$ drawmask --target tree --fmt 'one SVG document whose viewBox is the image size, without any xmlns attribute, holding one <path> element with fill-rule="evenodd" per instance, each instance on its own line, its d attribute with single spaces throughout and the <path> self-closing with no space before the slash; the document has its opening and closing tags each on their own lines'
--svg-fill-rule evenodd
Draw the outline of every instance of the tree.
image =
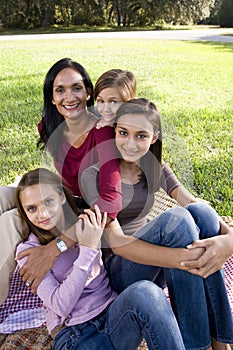
<svg viewBox="0 0 233 350">
<path fill-rule="evenodd" d="M 233 1 L 231 0 L 223 0 L 219 11 L 219 25 L 222 27 L 226 27 L 230 28 L 233 27 Z"/>
</svg>

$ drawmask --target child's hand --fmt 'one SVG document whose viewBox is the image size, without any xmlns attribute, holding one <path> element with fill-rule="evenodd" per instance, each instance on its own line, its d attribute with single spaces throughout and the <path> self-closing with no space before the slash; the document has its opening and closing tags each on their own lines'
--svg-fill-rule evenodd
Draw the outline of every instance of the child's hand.
<svg viewBox="0 0 233 350">
<path fill-rule="evenodd" d="M 96 129 L 100 129 L 102 127 L 109 126 L 113 127 L 113 123 L 114 125 L 113 121 L 106 121 L 103 117 L 96 125 Z"/>
<path fill-rule="evenodd" d="M 82 245 L 86 246 L 91 248 L 98 249 L 101 237 L 106 224 L 107 217 L 107 213 L 106 212 L 102 215 L 98 206 L 96 204 L 94 207 L 94 211 L 90 209 L 88 209 L 84 210 L 85 214 L 83 214 L 79 215 L 80 219 L 76 225 L 76 234 L 79 244 Z"/>
</svg>

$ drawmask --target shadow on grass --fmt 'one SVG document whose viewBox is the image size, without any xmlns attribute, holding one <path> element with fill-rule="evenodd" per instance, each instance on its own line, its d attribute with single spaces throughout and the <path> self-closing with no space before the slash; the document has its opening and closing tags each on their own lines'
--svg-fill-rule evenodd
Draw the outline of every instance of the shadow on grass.
<svg viewBox="0 0 233 350">
<path fill-rule="evenodd" d="M 191 44 L 189 43 L 193 44 L 194 42 L 200 44 L 204 46 L 210 46 L 214 48 L 219 51 L 229 52 L 233 52 L 233 43 L 225 42 L 218 42 L 203 40 L 204 41 L 201 40 L 197 41 L 186 41 L 186 43 Z"/>
</svg>

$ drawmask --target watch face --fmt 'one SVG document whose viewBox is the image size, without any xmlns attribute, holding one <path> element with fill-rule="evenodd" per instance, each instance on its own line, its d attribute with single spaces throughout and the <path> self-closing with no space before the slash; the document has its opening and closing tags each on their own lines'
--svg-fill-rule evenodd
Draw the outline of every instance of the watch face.
<svg viewBox="0 0 233 350">
<path fill-rule="evenodd" d="M 56 244 L 57 242 L 57 246 L 60 252 L 63 252 L 67 250 L 67 246 L 65 242 L 62 240 L 58 238 L 57 237 Z"/>
</svg>

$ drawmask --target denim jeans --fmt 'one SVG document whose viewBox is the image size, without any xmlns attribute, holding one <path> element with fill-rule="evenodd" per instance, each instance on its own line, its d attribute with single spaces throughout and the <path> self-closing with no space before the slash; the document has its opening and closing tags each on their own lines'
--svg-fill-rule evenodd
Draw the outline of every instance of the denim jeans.
<svg viewBox="0 0 233 350">
<path fill-rule="evenodd" d="M 225 286 L 223 272 L 219 271 L 205 279 L 182 270 L 176 269 L 161 269 L 160 267 L 150 266 L 134 263 L 119 256 L 112 255 L 106 262 L 106 266 L 112 287 L 119 293 L 131 284 L 139 280 L 150 280 L 161 286 L 161 272 L 165 275 L 166 283 L 168 287 L 171 304 L 179 325 L 186 349 L 191 350 L 196 350 L 207 349 L 210 345 L 212 337 L 219 341 L 227 343 L 233 343 L 233 321 L 228 298 Z M 204 203 L 198 202 L 189 205 L 185 208 L 178 207 L 170 209 L 160 215 L 146 225 L 134 235 L 145 241 L 158 245 L 170 247 L 185 247 L 197 239 L 202 239 L 214 236 L 220 234 L 220 228 L 217 214 L 211 207 Z"/>
<path fill-rule="evenodd" d="M 139 281 L 126 288 L 111 304 L 105 313 L 98 318 L 75 326 L 67 326 L 60 331 L 55 337 L 53 346 L 53 350 L 109 350 L 113 349 L 118 350 L 136 350 L 144 337 L 146 339 L 149 349 L 154 350 L 185 350 L 181 334 L 174 314 L 164 294 L 160 288 L 150 281 Z"/>
</svg>

